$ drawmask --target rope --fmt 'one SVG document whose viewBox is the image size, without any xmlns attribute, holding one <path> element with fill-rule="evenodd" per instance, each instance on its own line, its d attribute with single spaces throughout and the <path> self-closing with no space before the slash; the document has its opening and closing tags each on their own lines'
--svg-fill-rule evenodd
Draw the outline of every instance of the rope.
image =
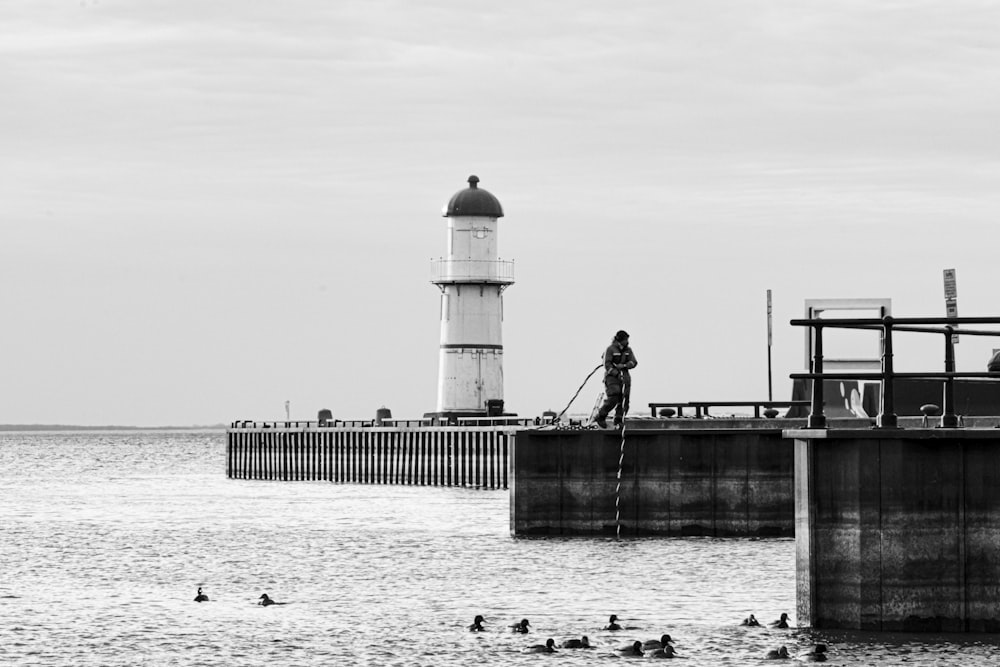
<svg viewBox="0 0 1000 667">
<path fill-rule="evenodd" d="M 578 396 L 586 384 L 598 369 L 602 369 L 605 364 L 601 363 L 590 372 L 585 379 L 564 409 L 556 417 L 555 421 L 559 421 L 567 411 Z"/>
<path fill-rule="evenodd" d="M 621 527 L 620 516 L 620 492 L 624 453 L 625 443 L 625 437 L 624 414 L 623 415 L 621 434 L 620 455 L 618 464 L 617 479 L 615 504 L 616 540 L 620 540 Z"/>
<path fill-rule="evenodd" d="M 618 465 L 616 491 L 615 506 L 616 540 L 620 540 L 621 527 L 620 516 L 620 496 L 621 480 L 626 439 L 625 436 L 625 420 L 629 407 L 629 398 L 630 391 L 626 391 L 622 399 L 622 413 L 621 417 L 622 421 L 621 432 L 620 453 Z M 567 411 L 578 396 L 591 377 L 600 369 L 604 367 L 603 363 L 597 366 L 589 373 L 585 379 L 564 409 L 558 414 L 555 421 L 558 422 Z"/>
</svg>

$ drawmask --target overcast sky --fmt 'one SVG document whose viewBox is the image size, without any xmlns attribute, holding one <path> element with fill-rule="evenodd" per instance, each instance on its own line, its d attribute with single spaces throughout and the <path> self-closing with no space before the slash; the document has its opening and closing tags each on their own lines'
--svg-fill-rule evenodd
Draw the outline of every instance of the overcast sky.
<svg viewBox="0 0 1000 667">
<path fill-rule="evenodd" d="M 284 418 L 287 399 L 294 419 L 311 419 L 322 407 L 345 419 L 371 418 L 383 404 L 401 418 L 435 410 L 440 322 L 429 262 L 447 250 L 442 206 L 475 173 L 503 205 L 499 255 L 516 261 L 515 284 L 505 292 L 505 407 L 528 417 L 565 407 L 618 328 L 628 329 L 638 359 L 632 401 L 636 413 L 651 401 L 767 398 L 766 289 L 774 296 L 773 374 L 775 399 L 791 398 L 790 374 L 803 368 L 803 331 L 788 325 L 809 298 L 891 297 L 896 316 L 944 316 L 942 270 L 956 268 L 959 315 L 1000 315 L 1000 31 L 1000 5 L 994 2 L 772 2 L 455 2 L 174 0 L 7 0 L 0 13 L 0 422 L 159 425 Z M 941 370 L 944 346 L 936 339 L 897 342 L 896 365 L 914 370 Z M 957 350 L 959 370 L 982 370 L 998 340 L 963 338 Z M 588 413 L 602 386 L 595 376 L 571 409 Z"/>
</svg>

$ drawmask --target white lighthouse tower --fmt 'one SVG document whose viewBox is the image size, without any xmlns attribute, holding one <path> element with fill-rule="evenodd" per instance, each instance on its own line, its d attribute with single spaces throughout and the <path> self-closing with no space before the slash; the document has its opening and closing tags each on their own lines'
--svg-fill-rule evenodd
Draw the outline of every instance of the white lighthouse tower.
<svg viewBox="0 0 1000 667">
<path fill-rule="evenodd" d="M 468 178 L 469 187 L 456 193 L 449 201 L 442 214 L 447 218 L 447 256 L 433 261 L 433 283 L 441 289 L 439 372 L 437 406 L 437 415 L 476 416 L 499 414 L 503 408 L 502 292 L 513 283 L 513 262 L 498 260 L 498 219 L 504 215 L 496 196 L 478 187 L 479 179 L 473 175 Z"/>
</svg>

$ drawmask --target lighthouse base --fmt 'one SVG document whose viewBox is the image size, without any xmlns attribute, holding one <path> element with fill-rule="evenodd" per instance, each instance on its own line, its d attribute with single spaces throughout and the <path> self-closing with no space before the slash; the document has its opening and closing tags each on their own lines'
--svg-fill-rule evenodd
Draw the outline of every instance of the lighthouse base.
<svg viewBox="0 0 1000 667">
<path fill-rule="evenodd" d="M 473 417 L 487 417 L 487 410 L 480 410 L 474 411 L 468 410 L 466 411 L 448 411 L 428 412 L 423 414 L 423 418 L 445 419 Z"/>
<path fill-rule="evenodd" d="M 467 420 L 471 419 L 482 420 L 501 418 L 517 418 L 517 413 L 508 413 L 503 410 L 503 401 L 491 401 L 487 409 L 481 410 L 463 410 L 441 411 L 424 413 L 424 419 L 431 419 L 442 424 L 457 424 L 460 420 Z"/>
<path fill-rule="evenodd" d="M 486 406 L 484 409 L 470 410 L 472 409 L 430 412 L 424 414 L 424 418 L 437 418 L 444 419 L 476 417 L 489 417 L 516 416 L 516 414 L 504 412 L 504 401 L 501 399 L 490 399 L 485 402 Z"/>
</svg>

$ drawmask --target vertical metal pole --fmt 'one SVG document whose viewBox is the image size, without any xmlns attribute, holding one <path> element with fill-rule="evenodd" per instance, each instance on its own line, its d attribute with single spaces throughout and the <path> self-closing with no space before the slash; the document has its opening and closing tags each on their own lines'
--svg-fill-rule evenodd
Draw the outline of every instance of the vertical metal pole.
<svg viewBox="0 0 1000 667">
<path fill-rule="evenodd" d="M 876 420 L 876 428 L 898 428 L 897 416 L 894 411 L 894 378 L 892 340 L 892 323 L 894 319 L 890 316 L 885 316 L 883 320 L 884 333 L 882 361 L 882 374 L 880 396 L 880 410 Z"/>
<path fill-rule="evenodd" d="M 768 401 L 773 401 L 772 378 L 772 357 L 771 353 L 772 343 L 772 305 L 771 290 L 767 289 L 767 360 L 768 382 Z"/>
<path fill-rule="evenodd" d="M 942 415 L 940 421 L 940 427 L 945 428 L 954 428 L 958 427 L 958 418 L 954 411 L 954 382 L 952 376 L 945 379 L 943 387 L 943 396 Z M 953 327 L 947 325 L 945 337 L 945 366 L 944 370 L 947 372 L 955 372 L 955 366 Z"/>
<path fill-rule="evenodd" d="M 826 418 L 824 412 L 823 377 L 815 377 L 812 381 L 812 393 L 810 411 L 807 421 L 807 428 L 814 428 L 819 429 L 826 428 Z M 823 372 L 823 352 L 822 335 L 823 325 L 818 323 L 814 327 L 814 344 L 813 348 L 814 354 L 811 373 L 821 375 Z"/>
<path fill-rule="evenodd" d="M 768 373 L 768 402 L 773 401 L 772 367 L 772 362 L 771 347 L 772 346 L 768 345 L 767 353 Z"/>
</svg>

